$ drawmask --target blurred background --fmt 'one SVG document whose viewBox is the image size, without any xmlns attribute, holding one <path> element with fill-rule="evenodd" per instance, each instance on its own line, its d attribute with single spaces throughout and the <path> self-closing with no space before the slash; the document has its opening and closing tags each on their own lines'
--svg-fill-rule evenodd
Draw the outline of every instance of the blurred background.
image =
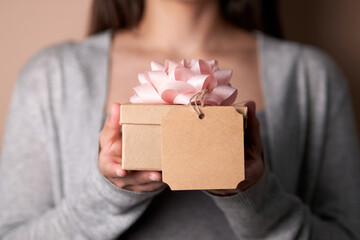
<svg viewBox="0 0 360 240">
<path fill-rule="evenodd" d="M 2 136 L 9 102 L 18 71 L 28 58 L 40 49 L 46 46 L 68 40 L 81 40 L 86 36 L 91 0 L 33 0 L 29 1 L 21 0 L 3 1 L 0 4 L 0 136 Z M 347 78 L 357 122 L 358 133 L 360 133 L 360 25 L 360 1 L 356 0 L 278 0 L 279 8 L 277 9 L 282 31 L 283 38 L 313 45 L 323 50 L 332 56 L 340 66 Z"/>
</svg>

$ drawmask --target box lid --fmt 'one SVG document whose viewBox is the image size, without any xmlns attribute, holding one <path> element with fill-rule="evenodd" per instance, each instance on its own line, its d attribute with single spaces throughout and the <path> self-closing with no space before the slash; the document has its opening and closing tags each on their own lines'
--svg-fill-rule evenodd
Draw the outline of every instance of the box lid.
<svg viewBox="0 0 360 240">
<path fill-rule="evenodd" d="M 121 105 L 120 124 L 131 124 L 154 125 L 161 125 L 161 117 L 168 112 L 170 108 L 193 108 L 189 105 L 175 105 L 143 104 L 135 104 L 127 103 Z M 205 106 L 205 108 L 211 107 L 224 108 L 235 107 L 238 112 L 244 115 L 246 120 L 247 108 L 243 106 Z"/>
</svg>

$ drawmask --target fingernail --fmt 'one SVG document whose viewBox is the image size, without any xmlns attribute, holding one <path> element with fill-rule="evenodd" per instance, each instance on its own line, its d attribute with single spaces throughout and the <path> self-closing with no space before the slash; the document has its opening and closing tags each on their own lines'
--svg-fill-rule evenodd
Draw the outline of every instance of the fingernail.
<svg viewBox="0 0 360 240">
<path fill-rule="evenodd" d="M 115 172 L 117 176 L 122 177 L 124 176 L 124 174 L 122 170 L 118 169 L 119 170 L 115 170 L 117 171 Z"/>
<path fill-rule="evenodd" d="M 157 175 L 155 174 L 150 174 L 149 179 L 152 181 L 158 181 L 159 180 Z"/>
</svg>

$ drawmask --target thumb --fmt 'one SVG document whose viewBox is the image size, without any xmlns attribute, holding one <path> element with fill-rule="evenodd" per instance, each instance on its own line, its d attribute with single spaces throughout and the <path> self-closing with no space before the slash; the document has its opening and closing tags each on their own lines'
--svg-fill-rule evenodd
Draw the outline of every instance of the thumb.
<svg viewBox="0 0 360 240">
<path fill-rule="evenodd" d="M 111 111 L 111 115 L 110 113 L 112 127 L 119 129 L 120 129 L 121 126 L 119 122 L 120 122 L 120 104 L 118 103 L 114 103 L 112 106 Z"/>
<path fill-rule="evenodd" d="M 119 122 L 120 120 L 120 104 L 116 103 L 112 105 L 110 114 L 109 115 L 107 118 L 105 123 L 101 134 L 106 140 L 115 139 L 119 137 L 120 135 L 120 130 L 121 126 Z"/>
</svg>

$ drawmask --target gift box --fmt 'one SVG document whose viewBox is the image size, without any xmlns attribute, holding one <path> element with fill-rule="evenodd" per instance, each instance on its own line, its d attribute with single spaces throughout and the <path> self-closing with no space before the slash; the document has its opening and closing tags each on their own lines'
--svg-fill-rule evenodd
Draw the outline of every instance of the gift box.
<svg viewBox="0 0 360 240">
<path fill-rule="evenodd" d="M 245 178 L 244 165 L 244 132 L 247 108 L 242 106 L 206 106 L 202 107 L 190 105 L 122 104 L 121 109 L 120 123 L 122 127 L 122 167 L 126 170 L 145 170 L 162 171 L 163 181 L 169 185 L 172 190 L 219 189 L 233 189 Z"/>
</svg>

